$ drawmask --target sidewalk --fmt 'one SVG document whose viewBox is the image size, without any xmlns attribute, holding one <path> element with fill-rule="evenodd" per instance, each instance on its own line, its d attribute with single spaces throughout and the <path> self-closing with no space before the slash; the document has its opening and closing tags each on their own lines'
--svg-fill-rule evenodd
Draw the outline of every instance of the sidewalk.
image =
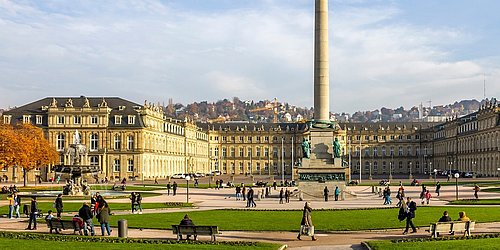
<svg viewBox="0 0 500 250">
<path fill-rule="evenodd" d="M 301 241 L 296 239 L 298 233 L 292 232 L 269 232 L 247 231 L 223 231 L 217 240 L 222 241 L 259 241 L 279 244 L 288 245 L 289 249 L 301 250 L 314 249 L 363 249 L 360 243 L 363 241 L 405 238 L 430 237 L 428 232 L 425 233 L 426 227 L 421 227 L 416 234 L 402 235 L 402 230 L 398 229 L 369 231 L 359 231 L 337 232 L 316 234 L 318 241 L 313 241 L 308 237 L 303 236 Z M 41 233 L 49 233 L 45 223 L 39 223 L 36 231 L 31 231 L 25 230 L 27 223 L 27 219 L 12 219 L 0 218 L 0 231 L 34 232 Z M 170 230 L 138 229 L 128 229 L 128 236 L 132 238 L 145 238 L 166 239 L 175 240 L 176 238 Z M 493 223 L 485 223 L 477 224 L 473 234 L 494 233 L 500 232 L 500 221 Z M 100 226 L 95 226 L 96 234 L 101 235 Z M 113 228 L 112 236 L 117 237 L 117 228 Z M 200 240 L 209 240 L 209 237 L 200 236 Z M 73 233 L 65 230 L 65 234 Z"/>
</svg>

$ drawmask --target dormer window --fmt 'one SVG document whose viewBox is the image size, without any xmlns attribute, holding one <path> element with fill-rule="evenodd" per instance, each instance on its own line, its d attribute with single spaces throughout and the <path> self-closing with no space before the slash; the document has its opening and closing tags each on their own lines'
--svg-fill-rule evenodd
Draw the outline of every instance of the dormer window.
<svg viewBox="0 0 500 250">
<path fill-rule="evenodd" d="M 3 123 L 6 124 L 10 124 L 11 122 L 11 116 L 9 115 L 4 115 L 3 119 Z"/>
<path fill-rule="evenodd" d="M 36 118 L 36 124 L 38 125 L 42 124 L 43 120 L 43 116 L 39 115 L 37 115 Z"/>
<path fill-rule="evenodd" d="M 131 115 L 129 115 L 128 118 L 128 124 L 133 125 L 135 124 L 135 116 Z"/>
<path fill-rule="evenodd" d="M 116 115 L 115 118 L 115 124 L 118 125 L 122 124 L 122 116 L 118 115 Z"/>
<path fill-rule="evenodd" d="M 29 123 L 30 123 L 31 115 L 23 115 L 23 123 L 26 123 L 24 124 Z"/>
</svg>

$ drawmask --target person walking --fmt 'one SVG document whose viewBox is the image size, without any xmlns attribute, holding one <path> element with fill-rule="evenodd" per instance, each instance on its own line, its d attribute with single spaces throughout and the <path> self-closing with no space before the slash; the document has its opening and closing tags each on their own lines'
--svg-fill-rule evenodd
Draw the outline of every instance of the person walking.
<svg viewBox="0 0 500 250">
<path fill-rule="evenodd" d="M 106 228 L 107 235 L 110 236 L 111 232 L 110 225 L 109 227 L 109 222 L 111 211 L 107 202 L 105 202 L 104 205 L 100 211 L 98 215 L 98 220 L 100 224 L 102 236 L 106 235 L 105 234 L 105 230 Z"/>
<path fill-rule="evenodd" d="M 412 229 L 412 232 L 410 233 L 416 233 L 417 231 L 412 221 L 413 218 L 415 218 L 415 212 L 417 208 L 416 203 L 413 201 L 412 201 L 410 197 L 407 197 L 406 208 L 406 227 L 404 232 L 402 233 L 407 235 L 410 225 Z"/>
<path fill-rule="evenodd" d="M 169 197 L 171 188 L 171 183 L 169 182 L 168 181 L 166 188 L 167 186 L 167 194 Z"/>
<path fill-rule="evenodd" d="M 340 194 L 340 190 L 337 185 L 335 188 L 334 194 L 335 196 L 335 201 L 339 201 L 338 200 Z"/>
<path fill-rule="evenodd" d="M 236 195 L 236 200 L 240 200 L 241 198 L 241 187 L 239 186 L 238 185 L 235 189 L 235 194 L 236 192 L 235 197 Z"/>
<path fill-rule="evenodd" d="M 17 194 L 15 191 L 13 194 L 13 203 L 14 201 L 13 209 L 13 213 L 15 213 L 16 217 L 16 218 L 20 218 L 20 214 L 19 210 L 21 205 L 21 199 Z"/>
<path fill-rule="evenodd" d="M 301 235 L 304 235 L 311 236 L 313 241 L 317 241 L 314 235 L 314 227 L 312 221 L 311 212 L 312 214 L 312 209 L 309 202 L 306 202 L 303 209 L 303 214 L 299 233 L 297 237 L 298 240 L 301 240 Z"/>
<path fill-rule="evenodd" d="M 62 194 L 58 194 L 58 195 L 54 203 L 54 206 L 57 212 L 57 218 L 61 218 L 61 214 L 63 211 L 63 207 Z"/>
<path fill-rule="evenodd" d="M 155 177 L 154 182 L 154 184 L 159 184 L 158 181 L 157 177 Z"/>
<path fill-rule="evenodd" d="M 325 202 L 329 201 L 328 200 L 329 191 L 326 185 L 323 191 L 324 199 Z"/>
<path fill-rule="evenodd" d="M 279 195 L 279 204 L 283 204 L 284 192 L 283 188 L 281 188 Z"/>
<path fill-rule="evenodd" d="M 290 202 L 290 198 L 291 194 L 290 190 L 287 188 L 285 192 L 285 202 L 288 203 Z"/>
<path fill-rule="evenodd" d="M 475 185 L 473 189 L 474 191 L 474 196 L 477 201 L 478 198 L 478 193 L 480 190 L 479 186 L 476 184 Z"/>
<path fill-rule="evenodd" d="M 435 193 L 436 191 L 438 198 L 440 196 L 440 192 L 441 186 L 440 182 L 438 181 L 436 185 L 436 188 Z"/>
<path fill-rule="evenodd" d="M 13 195 L 9 195 L 8 194 L 7 199 L 9 203 L 9 212 L 8 217 L 9 219 L 13 219 L 14 204 L 14 200 Z"/>
<path fill-rule="evenodd" d="M 173 190 L 173 196 L 176 196 L 177 188 L 177 183 L 174 181 L 172 188 Z"/>
<path fill-rule="evenodd" d="M 242 187 L 242 193 L 243 201 L 247 200 L 246 199 L 246 188 L 244 184 L 242 184 L 243 189 Z"/>
<path fill-rule="evenodd" d="M 84 227 L 83 227 L 85 236 L 88 236 L 88 230 L 89 228 L 91 232 L 91 236 L 95 236 L 95 232 L 93 222 L 92 220 L 93 216 L 92 212 L 87 202 L 84 202 L 81 208 L 79 209 L 78 214 L 80 218 L 84 221 Z"/>
<path fill-rule="evenodd" d="M 429 190 L 426 190 L 425 197 L 427 206 L 428 204 L 429 206 L 430 200 L 432 197 L 431 192 L 430 194 Z"/>
<path fill-rule="evenodd" d="M 135 192 L 132 192 L 130 197 L 131 203 L 131 213 L 134 214 L 136 213 L 137 207 L 137 197 Z"/>
<path fill-rule="evenodd" d="M 142 195 L 140 193 L 136 192 L 136 202 L 137 204 L 136 211 L 139 210 L 139 214 L 142 214 L 143 213 L 142 202 Z"/>
<path fill-rule="evenodd" d="M 248 207 L 256 207 L 256 204 L 254 200 L 254 191 L 252 187 L 250 187 L 247 195 L 248 205 Z"/>
<path fill-rule="evenodd" d="M 26 230 L 36 230 L 37 228 L 37 222 L 36 218 L 38 213 L 38 204 L 36 200 L 36 197 L 32 197 L 31 203 L 30 206 L 30 215 L 28 227 L 27 226 Z M 31 226 L 32 224 L 33 222 L 33 227 Z"/>
</svg>

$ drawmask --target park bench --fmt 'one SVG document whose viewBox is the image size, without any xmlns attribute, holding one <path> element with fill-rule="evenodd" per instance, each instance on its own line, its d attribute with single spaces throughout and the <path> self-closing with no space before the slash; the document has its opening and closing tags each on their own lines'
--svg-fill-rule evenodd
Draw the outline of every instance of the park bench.
<svg viewBox="0 0 500 250">
<path fill-rule="evenodd" d="M 197 236 L 200 235 L 206 235 L 211 236 L 211 241 L 216 241 L 216 237 L 219 233 L 218 227 L 216 226 L 198 226 L 178 225 L 172 225 L 173 234 L 177 235 L 177 240 L 180 240 L 182 237 L 182 235 L 190 235 L 194 236 L 194 240 L 197 240 Z"/>
<path fill-rule="evenodd" d="M 82 236 L 82 232 L 80 227 L 77 222 L 70 220 L 62 220 L 55 218 L 54 218 L 50 220 L 46 220 L 47 225 L 49 229 L 49 233 L 53 233 L 51 232 L 54 231 L 58 234 L 58 229 L 65 230 L 69 229 L 73 229 L 73 233 L 75 234 L 78 232 Z"/>
<path fill-rule="evenodd" d="M 431 224 L 430 229 L 430 233 L 433 238 L 438 237 L 438 233 L 447 233 L 464 232 L 464 236 L 469 236 L 471 235 L 470 230 L 474 230 L 475 222 L 473 221 L 469 221 L 465 222 L 461 221 L 454 221 L 450 222 L 439 222 Z"/>
</svg>

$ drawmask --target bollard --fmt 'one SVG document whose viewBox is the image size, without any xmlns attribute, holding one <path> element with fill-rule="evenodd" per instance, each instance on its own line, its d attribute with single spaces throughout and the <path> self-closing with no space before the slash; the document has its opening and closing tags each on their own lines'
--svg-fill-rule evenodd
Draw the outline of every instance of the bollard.
<svg viewBox="0 0 500 250">
<path fill-rule="evenodd" d="M 375 191 L 375 187 L 373 185 L 372 187 L 372 193 L 377 193 Z"/>
<path fill-rule="evenodd" d="M 127 238 L 128 234 L 128 228 L 127 221 L 128 220 L 122 219 L 118 221 L 118 237 L 121 238 Z"/>
</svg>

